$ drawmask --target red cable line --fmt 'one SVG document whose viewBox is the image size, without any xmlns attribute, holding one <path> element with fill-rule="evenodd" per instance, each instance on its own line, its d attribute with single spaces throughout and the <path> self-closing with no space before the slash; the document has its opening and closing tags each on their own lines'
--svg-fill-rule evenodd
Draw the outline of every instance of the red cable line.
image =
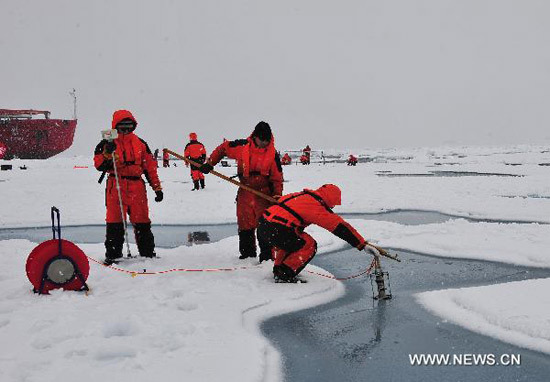
<svg viewBox="0 0 550 382">
<path fill-rule="evenodd" d="M 134 277 L 138 275 L 156 275 L 174 272 L 212 272 L 231 271 L 251 269 L 257 268 L 259 266 L 247 266 L 224 268 L 204 268 L 200 269 L 184 268 L 175 268 L 159 271 L 150 272 L 144 271 L 141 272 L 137 271 L 132 271 L 111 265 L 107 265 L 91 257 L 86 255 L 88 259 L 96 263 L 112 270 L 132 275 Z M 308 273 L 323 277 L 340 281 L 345 281 L 362 276 L 371 272 L 375 265 L 375 258 L 373 260 L 367 269 L 358 274 L 342 278 L 338 278 L 334 276 L 306 270 Z"/>
</svg>

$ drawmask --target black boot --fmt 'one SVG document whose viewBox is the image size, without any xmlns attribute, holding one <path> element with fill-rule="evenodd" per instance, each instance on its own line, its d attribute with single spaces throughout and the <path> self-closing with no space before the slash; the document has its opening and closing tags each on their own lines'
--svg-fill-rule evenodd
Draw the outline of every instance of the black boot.
<svg viewBox="0 0 550 382">
<path fill-rule="evenodd" d="M 264 261 L 272 260 L 272 247 L 269 243 L 264 241 L 265 240 L 260 240 L 262 239 L 260 235 L 258 235 L 258 239 L 260 250 L 259 261 L 260 263 Z"/>
<path fill-rule="evenodd" d="M 109 265 L 115 263 L 117 259 L 122 258 L 122 250 L 124 242 L 124 226 L 122 222 L 120 223 L 107 223 L 106 228 L 106 236 L 105 245 L 106 251 L 105 258 L 105 264 Z"/>
<path fill-rule="evenodd" d="M 155 248 L 154 236 L 151 230 L 151 223 L 135 223 L 134 226 L 134 231 L 136 242 L 140 256 L 149 258 L 156 257 Z"/>
<path fill-rule="evenodd" d="M 205 187 L 205 181 L 204 179 L 200 179 L 200 185 L 203 190 Z"/>
<path fill-rule="evenodd" d="M 250 229 L 252 230 L 247 230 L 239 231 L 239 247 L 240 255 L 239 259 L 244 259 L 248 257 L 256 257 L 256 246 L 255 229 Z"/>
<path fill-rule="evenodd" d="M 282 265 L 276 265 L 273 267 L 273 271 L 275 282 L 291 282 L 291 283 L 296 281 L 296 274 L 291 268 L 284 264 L 280 264 Z"/>
<path fill-rule="evenodd" d="M 194 180 L 193 183 L 194 185 L 194 189 L 193 187 L 192 191 L 197 190 L 199 190 L 199 182 L 198 180 Z"/>
</svg>

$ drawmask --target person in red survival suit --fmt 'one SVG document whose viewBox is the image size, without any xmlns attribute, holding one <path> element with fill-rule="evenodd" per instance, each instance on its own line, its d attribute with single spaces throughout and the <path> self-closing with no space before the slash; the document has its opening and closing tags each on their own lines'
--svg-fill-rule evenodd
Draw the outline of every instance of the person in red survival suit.
<svg viewBox="0 0 550 382">
<path fill-rule="evenodd" d="M 169 160 L 170 156 L 168 152 L 164 150 L 163 151 L 163 167 L 165 168 L 170 167 Z"/>
<path fill-rule="evenodd" d="M 225 156 L 237 160 L 237 170 L 240 182 L 254 189 L 271 196 L 276 199 L 282 194 L 283 184 L 283 175 L 279 157 L 275 149 L 273 136 L 269 124 L 261 121 L 256 126 L 249 138 L 232 141 L 226 141 L 217 147 L 211 154 L 208 162 L 201 166 L 201 171 L 206 174 Z M 240 187 L 237 194 L 237 218 L 239 233 L 239 244 L 240 260 L 249 257 L 256 257 L 256 238 L 255 231 L 258 225 L 258 221 L 265 209 L 270 206 L 270 202 Z M 271 247 L 260 245 L 260 262 L 271 259 Z"/>
<path fill-rule="evenodd" d="M 282 157 L 281 162 L 282 165 L 290 165 L 292 161 L 292 160 L 289 154 L 288 153 L 284 153 L 286 154 Z"/>
<path fill-rule="evenodd" d="M 124 231 L 113 164 L 113 155 L 115 157 L 124 214 L 129 214 L 129 221 L 133 224 L 136 242 L 140 256 L 149 257 L 155 257 L 155 245 L 149 215 L 146 189 L 143 174 L 156 194 L 155 201 L 160 203 L 163 199 L 163 193 L 160 181 L 157 174 L 157 167 L 147 143 L 133 133 L 137 125 L 137 121 L 129 110 L 119 110 L 114 112 L 112 122 L 112 128 L 118 130 L 118 137 L 112 141 L 102 140 L 97 146 L 94 153 L 94 164 L 97 170 L 105 172 L 109 174 L 106 186 L 106 255 L 105 264 L 109 265 L 115 263 L 122 255 L 122 249 L 124 242 Z"/>
<path fill-rule="evenodd" d="M 333 184 L 326 184 L 316 190 L 305 189 L 301 192 L 292 193 L 283 196 L 278 200 L 278 204 L 272 206 L 265 211 L 259 222 L 258 233 L 258 238 L 260 245 L 271 246 L 274 250 L 275 261 L 273 269 L 275 281 L 290 282 L 295 281 L 295 277 L 299 274 L 314 256 L 317 249 L 317 243 L 311 236 L 304 232 L 304 228 L 312 224 L 321 226 L 361 251 L 369 243 L 348 223 L 331 209 L 341 204 L 341 190 Z"/>
<path fill-rule="evenodd" d="M 309 145 L 305 145 L 307 146 L 303 149 L 303 155 L 305 155 L 305 163 L 302 163 L 308 165 L 310 164 L 311 154 L 311 149 Z"/>
<path fill-rule="evenodd" d="M 206 161 L 206 151 L 204 146 L 201 142 L 197 141 L 197 133 L 189 133 L 190 142 L 186 146 L 184 152 L 184 156 L 189 159 L 195 162 L 202 164 Z M 204 189 L 205 183 L 204 174 L 200 171 L 199 167 L 191 165 L 191 176 L 193 181 L 194 187 L 191 191 L 199 190 L 199 182 L 200 184 L 200 188 Z M 190 166 L 186 161 L 186 167 Z"/>
<path fill-rule="evenodd" d="M 357 165 L 358 159 L 353 155 L 351 153 L 347 161 L 347 165 L 349 166 L 353 166 Z"/>
</svg>

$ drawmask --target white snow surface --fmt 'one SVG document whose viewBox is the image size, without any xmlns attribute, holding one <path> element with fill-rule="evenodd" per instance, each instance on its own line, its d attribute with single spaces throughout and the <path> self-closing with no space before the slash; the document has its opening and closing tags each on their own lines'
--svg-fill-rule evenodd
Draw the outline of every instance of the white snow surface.
<svg viewBox="0 0 550 382">
<path fill-rule="evenodd" d="M 0 273 L 0 381 L 86 380 L 151 381 L 222 381 L 274 381 L 282 379 L 280 355 L 260 333 L 259 323 L 269 317 L 323 303 L 342 296 L 346 285 L 306 271 L 340 274 L 338 269 L 322 270 L 309 264 L 303 274 L 308 284 L 273 284 L 270 264 L 259 265 L 253 260 L 238 261 L 237 236 L 216 243 L 170 249 L 157 248 L 160 260 L 136 260 L 120 267 L 135 271 L 156 271 L 177 268 L 221 268 L 246 266 L 250 268 L 226 272 L 175 272 L 159 275 L 131 276 L 91 262 L 88 282 L 92 290 L 89 294 L 55 291 L 49 296 L 33 295 L 24 271 L 26 258 L 37 243 L 16 239 L 0 241 L 0 251 L 4 260 Z M 285 193 L 335 182 L 341 187 L 343 204 L 335 212 L 376 212 L 403 209 L 437 211 L 456 216 L 535 223 L 472 222 L 464 219 L 414 226 L 363 219 L 349 220 L 366 238 L 381 245 L 440 256 L 496 261 L 529 266 L 550 267 L 550 224 L 550 201 L 550 165 L 550 151 L 546 147 L 522 146 L 517 147 L 413 149 L 409 150 L 353 151 L 368 162 L 352 167 L 339 163 L 285 166 Z M 55 158 L 45 161 L 13 160 L 14 170 L 0 172 L 2 228 L 50 226 L 49 208 L 54 205 L 62 211 L 62 225 L 104 224 L 104 185 L 97 185 L 98 172 L 93 167 L 90 157 Z M 550 301 L 547 296 L 550 278 L 497 285 L 420 293 L 417 299 L 433 313 L 475 331 L 528 348 L 550 353 Z M 150 202 L 152 224 L 210 224 L 235 222 L 235 187 L 208 175 L 206 189 L 193 193 L 188 170 L 177 160 L 177 167 L 158 170 L 166 194 L 163 203 Z M 319 257 L 328 252 L 348 245 L 317 226 L 307 229 L 319 242 Z M 428 174 L 432 171 L 480 172 L 518 176 L 462 176 L 431 177 L 379 176 L 390 174 Z M 103 259 L 104 244 L 76 244 L 94 259 Z M 363 270 L 370 260 L 358 252 L 357 271 Z M 345 158 L 349 153 L 325 151 L 326 159 Z M 234 175 L 235 167 L 219 168 L 225 174 Z M 510 301 L 522 301 L 520 309 Z M 27 170 L 18 169 L 25 163 Z"/>
<path fill-rule="evenodd" d="M 238 261 L 237 236 L 213 244 L 171 249 L 157 248 L 158 260 L 131 260 L 120 267 L 138 272 L 183 268 L 204 269 L 247 266 L 251 268 L 230 272 L 176 272 L 160 275 L 130 275 L 93 263 L 88 281 L 92 291 L 88 296 L 74 292 L 53 291 L 50 296 L 40 296 L 30 293 L 24 270 L 26 256 L 36 244 L 25 240 L 5 240 L 0 242 L 0 251 L 6 260 L 6 266 L 0 270 L 0 282 L 2 293 L 0 304 L 0 381 L 72 381 L 76 378 L 85 381 L 162 381 L 281 380 L 279 355 L 259 331 L 259 322 L 271 316 L 316 305 L 340 296 L 345 288 L 338 282 L 305 274 L 308 283 L 295 285 L 273 283 L 270 265 L 251 260 Z M 92 258 L 103 258 L 103 244 L 80 244 L 81 249 Z M 311 270 L 327 273 L 310 265 Z"/>
</svg>

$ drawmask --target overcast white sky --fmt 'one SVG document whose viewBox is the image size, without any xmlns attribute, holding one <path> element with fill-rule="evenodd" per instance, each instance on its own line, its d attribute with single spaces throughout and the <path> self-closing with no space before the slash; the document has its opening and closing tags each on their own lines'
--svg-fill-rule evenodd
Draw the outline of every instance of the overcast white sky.
<svg viewBox="0 0 550 382">
<path fill-rule="evenodd" d="M 52 110 L 52 117 L 71 118 L 72 104 L 68 91 L 74 87 L 78 94 L 78 126 L 72 153 L 90 153 L 100 139 L 99 131 L 110 127 L 111 112 L 122 107 L 133 111 L 140 124 L 137 133 L 149 142 L 152 148 L 164 146 L 181 151 L 193 130 L 211 151 L 224 137 L 231 139 L 246 137 L 260 119 L 271 123 L 279 148 L 351 148 L 463 144 L 550 143 L 550 2 L 546 0 L 391 0 L 323 1 L 319 0 L 235 1 L 220 0 L 172 1 L 58 1 L 0 0 L 2 13 L 0 25 L 0 108 L 35 108 Z"/>
</svg>

